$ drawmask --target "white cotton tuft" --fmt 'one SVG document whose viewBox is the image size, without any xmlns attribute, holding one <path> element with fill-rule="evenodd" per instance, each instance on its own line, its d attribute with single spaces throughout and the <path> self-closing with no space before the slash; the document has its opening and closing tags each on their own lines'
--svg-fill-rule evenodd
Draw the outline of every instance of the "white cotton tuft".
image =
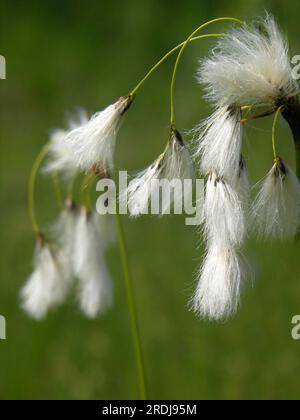
<svg viewBox="0 0 300 420">
<path fill-rule="evenodd" d="M 127 199 L 129 211 L 131 216 L 136 217 L 144 214 L 148 214 L 150 200 L 156 202 L 156 214 L 164 215 L 170 213 L 171 206 L 182 206 L 183 199 L 192 194 L 192 182 L 194 178 L 194 170 L 191 156 L 189 150 L 183 141 L 181 134 L 176 130 L 172 130 L 168 145 L 164 153 L 149 167 L 143 171 L 137 174 L 135 178 L 130 182 L 126 191 L 120 196 L 120 200 Z M 168 192 L 172 194 L 162 194 L 162 201 L 160 204 L 160 192 L 164 190 Z M 190 180 L 190 183 L 184 183 L 185 180 Z"/>
<path fill-rule="evenodd" d="M 193 130 L 196 134 L 196 150 L 195 155 L 200 158 L 200 164 L 201 170 L 204 175 L 208 174 L 211 170 L 215 170 L 221 177 L 226 177 L 230 178 L 235 177 L 238 172 L 242 147 L 242 127 L 240 122 L 241 114 L 240 108 L 232 107 L 224 107 L 216 110 L 213 115 Z"/>
<path fill-rule="evenodd" d="M 237 195 L 238 195 L 240 201 L 241 201 L 243 208 L 246 213 L 248 213 L 249 209 L 250 193 L 251 187 L 247 163 L 244 157 L 242 156 L 241 155 L 240 161 L 238 175 L 236 179 L 232 179 L 232 183 Z"/>
<path fill-rule="evenodd" d="M 21 302 L 22 308 L 26 311 L 28 315 L 38 320 L 44 318 L 49 310 L 63 302 L 68 291 L 69 284 L 65 277 L 64 268 L 65 263 L 64 256 L 60 253 L 53 250 L 48 244 L 41 240 L 36 247 L 34 261 L 34 270 L 21 291 Z"/>
<path fill-rule="evenodd" d="M 50 136 L 49 149 L 48 153 L 49 157 L 43 169 L 45 173 L 49 174 L 54 173 L 61 173 L 66 180 L 66 181 L 70 181 L 74 176 L 77 170 L 77 163 L 74 158 L 72 150 L 69 145 L 66 141 L 66 137 L 68 133 L 68 130 L 57 129 L 52 132 Z M 69 130 L 75 130 L 79 127 L 86 124 L 88 122 L 88 118 L 87 114 L 83 111 L 81 111 L 77 119 L 74 119 L 69 122 Z"/>
<path fill-rule="evenodd" d="M 199 273 L 198 285 L 194 296 L 192 300 L 192 308 L 200 317 L 212 320 L 222 320 L 227 318 L 236 312 L 239 304 L 241 292 L 246 275 L 245 263 L 240 255 L 235 251 L 219 245 L 212 245 L 209 249 L 202 267 Z"/>
<path fill-rule="evenodd" d="M 99 223 L 99 218 L 102 218 L 101 223 L 105 224 L 106 216 L 101 216 L 89 213 L 83 208 L 77 221 L 74 241 L 73 264 L 74 273 L 78 279 L 78 297 L 81 309 L 89 318 L 94 318 L 98 315 L 103 313 L 112 305 L 112 283 L 107 270 L 105 258 L 105 251 L 108 244 Z"/>
<path fill-rule="evenodd" d="M 221 178 L 213 171 L 209 176 L 206 184 L 204 205 L 203 210 L 203 228 L 205 237 L 209 245 L 212 244 L 218 244 L 229 247 L 238 247 L 243 243 L 246 233 L 246 223 L 243 202 L 235 190 L 228 182 Z"/>
<path fill-rule="evenodd" d="M 75 231 L 79 214 L 79 212 L 74 202 L 68 200 L 66 204 L 66 208 L 62 211 L 58 219 L 55 223 L 51 225 L 50 231 L 49 233 L 53 239 L 58 244 L 60 251 L 64 256 L 64 262 L 65 260 L 64 268 L 65 278 L 70 278 L 69 282 L 71 283 L 73 272 L 72 261 L 73 257 L 74 245 Z"/>
<path fill-rule="evenodd" d="M 294 237 L 299 232 L 300 214 L 300 184 L 296 175 L 279 157 L 275 162 L 271 170 L 263 182 L 260 190 L 253 206 L 252 213 L 254 226 L 260 236 L 271 238 L 278 238 L 282 239 Z"/>
<path fill-rule="evenodd" d="M 103 110 L 93 115 L 89 121 L 81 126 L 70 131 L 66 137 L 66 142 L 72 151 L 76 166 L 85 171 L 95 168 L 99 171 L 106 173 L 113 170 L 113 157 L 117 133 L 121 123 L 122 117 L 132 102 L 132 97 L 122 97 L 115 103 L 109 106 Z"/>
<path fill-rule="evenodd" d="M 298 83 L 294 78 L 288 53 L 288 46 L 272 16 L 267 15 L 265 19 L 261 19 L 258 24 L 250 26 L 246 24 L 238 28 L 234 29 L 219 40 L 216 47 L 210 56 L 201 62 L 198 74 L 199 82 L 205 85 L 207 96 L 211 101 L 219 106 L 235 104 L 239 106 L 260 103 L 276 103 L 284 98 L 289 98 L 298 94 L 299 90 Z"/>
</svg>

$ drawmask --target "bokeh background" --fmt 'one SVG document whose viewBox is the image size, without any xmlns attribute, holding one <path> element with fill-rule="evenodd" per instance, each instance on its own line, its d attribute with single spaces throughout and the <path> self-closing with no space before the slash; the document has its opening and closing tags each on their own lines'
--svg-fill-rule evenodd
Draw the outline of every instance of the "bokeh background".
<svg viewBox="0 0 300 420">
<path fill-rule="evenodd" d="M 28 176 L 33 159 L 47 139 L 50 128 L 64 126 L 66 113 L 84 107 L 91 111 L 98 110 L 129 91 L 151 65 L 201 23 L 216 17 L 230 15 L 244 19 L 252 19 L 268 10 L 274 13 L 289 38 L 292 54 L 300 54 L 299 25 L 300 1 L 234 0 L 218 1 L 200 0 L 131 0 L 114 2 L 106 0 L 65 1 L 1 1 L 0 52 L 7 59 L 7 81 L 0 80 L 1 184 L 1 252 L 0 311 L 7 319 L 7 341 L 0 341 L 0 399 L 130 399 L 138 396 L 135 364 L 124 284 L 117 246 L 110 251 L 109 263 L 115 286 L 115 301 L 113 309 L 105 316 L 94 321 L 87 320 L 80 313 L 72 297 L 42 322 L 31 321 L 19 308 L 19 290 L 30 272 L 34 241 L 27 210 L 27 188 Z M 198 320 L 187 308 L 187 302 L 194 288 L 194 273 L 201 260 L 203 251 L 194 228 L 185 226 L 183 217 L 171 216 L 158 220 L 151 216 L 132 221 L 124 219 L 128 243 L 144 351 L 150 399 L 298 399 L 300 391 L 300 343 L 291 339 L 291 317 L 300 312 L 300 244 L 260 242 L 250 237 L 246 249 L 256 271 L 255 288 L 249 286 L 237 315 L 227 323 L 215 324 Z M 119 137 L 116 158 L 118 167 L 134 170 L 147 166 L 163 149 L 167 136 L 169 103 L 168 90 L 173 62 L 171 59 L 145 85 L 127 116 Z M 202 100 L 202 92 L 195 79 L 198 59 L 207 53 L 213 42 L 206 40 L 189 47 L 180 66 L 176 88 L 177 127 L 187 130 L 210 113 L 210 107 Z M 250 124 L 246 131 L 245 153 L 249 161 L 253 183 L 261 179 L 271 166 L 271 119 Z M 58 211 L 50 184 L 41 179 L 38 189 L 38 213 L 42 223 L 49 223 Z M 281 153 L 293 165 L 293 149 L 291 135 L 283 120 L 279 125 L 278 136 Z M 224 25 L 218 24 L 214 30 L 223 31 Z"/>
</svg>

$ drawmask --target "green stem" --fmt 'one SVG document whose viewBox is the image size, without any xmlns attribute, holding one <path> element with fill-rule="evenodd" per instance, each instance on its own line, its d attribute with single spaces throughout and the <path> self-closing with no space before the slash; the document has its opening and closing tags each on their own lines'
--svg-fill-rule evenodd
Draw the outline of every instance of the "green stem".
<svg viewBox="0 0 300 420">
<path fill-rule="evenodd" d="M 285 106 L 280 106 L 276 111 L 273 123 L 272 130 L 272 144 L 274 159 L 275 161 L 278 157 L 276 145 L 276 140 L 275 135 L 276 127 L 279 116 L 281 113 L 284 107 Z"/>
<path fill-rule="evenodd" d="M 127 297 L 130 315 L 131 327 L 133 336 L 139 382 L 139 387 L 140 399 L 145 400 L 147 399 L 147 395 L 145 375 L 144 362 L 143 354 L 140 335 L 137 314 L 134 296 L 133 285 L 132 278 L 129 266 L 128 254 L 126 241 L 124 231 L 120 214 L 119 215 L 117 211 L 116 218 L 117 225 L 118 231 L 118 235 L 121 257 L 124 274 L 126 285 Z"/>
<path fill-rule="evenodd" d="M 242 24 L 243 22 L 235 18 L 229 17 L 223 17 L 221 18 L 214 19 L 203 24 L 195 29 L 186 40 L 182 45 L 178 54 L 176 60 L 173 71 L 170 88 L 170 124 L 171 128 L 174 127 L 174 87 L 179 63 L 184 51 L 191 40 L 198 32 L 202 30 L 208 26 L 217 22 L 224 21 L 231 21 Z M 219 34 L 210 34 L 211 37 L 215 37 Z"/>
<path fill-rule="evenodd" d="M 130 93 L 129 96 L 133 97 L 144 83 L 160 66 L 162 64 L 172 55 L 177 51 L 184 45 L 186 41 L 184 41 L 175 47 L 162 57 L 148 72 L 143 78 Z M 193 42 L 200 39 L 212 37 L 212 34 L 208 34 L 200 36 L 191 38 L 188 42 Z M 221 37 L 225 35 L 223 34 L 214 34 L 214 36 L 218 36 Z"/>
<path fill-rule="evenodd" d="M 45 145 L 40 152 L 36 158 L 32 166 L 30 174 L 28 192 L 28 201 L 29 213 L 33 230 L 37 237 L 40 233 L 40 228 L 38 222 L 36 214 L 35 205 L 35 194 L 36 178 L 40 167 L 49 150 L 49 146 Z"/>
</svg>

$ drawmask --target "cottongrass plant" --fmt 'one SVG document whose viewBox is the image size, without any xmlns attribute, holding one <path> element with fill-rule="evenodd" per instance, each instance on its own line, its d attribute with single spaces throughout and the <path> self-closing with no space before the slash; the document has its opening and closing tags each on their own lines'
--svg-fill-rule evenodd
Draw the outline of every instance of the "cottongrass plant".
<svg viewBox="0 0 300 420">
<path fill-rule="evenodd" d="M 300 218 L 299 219 L 300 207 L 300 183 L 295 173 L 289 166 L 285 164 L 281 158 L 277 158 L 274 162 L 273 166 L 263 182 L 253 207 L 253 220 L 259 235 L 262 237 L 276 238 L 284 239 L 296 236 L 299 230 Z"/>
<path fill-rule="evenodd" d="M 259 104 L 275 104 L 282 98 L 291 98 L 298 94 L 299 90 L 298 82 L 294 79 L 289 57 L 287 43 L 283 37 L 273 17 L 268 14 L 265 19 L 260 19 L 252 24 L 245 24 L 237 28 L 232 29 L 227 35 L 219 40 L 210 57 L 201 61 L 198 75 L 200 83 L 204 84 L 207 98 L 218 107 L 230 104 L 242 105 Z"/>
<path fill-rule="evenodd" d="M 169 214 L 171 204 L 179 203 L 181 205 L 184 198 L 192 194 L 192 183 L 188 186 L 186 183 L 186 188 L 182 188 L 182 182 L 185 180 L 193 180 L 194 176 L 194 169 L 192 159 L 188 148 L 178 130 L 172 129 L 170 134 L 170 138 L 164 152 L 146 169 L 138 173 L 134 179 L 130 182 L 128 187 L 122 194 L 120 199 L 127 202 L 131 216 L 136 217 L 149 212 L 149 205 L 150 199 L 159 197 L 161 182 L 165 180 L 173 182 L 174 188 L 174 193 L 171 200 L 165 203 L 164 200 L 158 210 L 160 215 Z"/>
<path fill-rule="evenodd" d="M 86 111 L 80 111 L 75 119 L 70 120 L 68 129 L 57 129 L 52 131 L 50 135 L 48 154 L 48 159 L 43 169 L 45 174 L 62 174 L 64 179 L 68 182 L 73 179 L 77 170 L 77 166 L 70 146 L 66 140 L 66 138 L 69 132 L 77 129 L 82 126 L 85 126 L 88 122 L 88 117 Z"/>
<path fill-rule="evenodd" d="M 74 202 L 68 201 L 57 221 L 49 229 L 49 240 L 42 235 L 37 242 L 34 260 L 34 271 L 27 281 L 21 292 L 22 307 L 32 318 L 43 319 L 51 309 L 64 302 L 72 288 L 76 287 L 79 305 L 83 313 L 91 319 L 106 312 L 112 305 L 112 284 L 106 263 L 105 255 L 108 247 L 112 241 L 112 236 L 108 234 L 108 216 L 99 216 L 89 211 L 84 207 L 79 211 Z"/>
<path fill-rule="evenodd" d="M 247 236 L 253 229 L 260 235 L 282 239 L 296 235 L 299 230 L 300 186 L 300 104 L 298 98 L 299 87 L 291 68 L 287 45 L 273 17 L 267 16 L 250 25 L 233 18 L 221 18 L 210 21 L 198 27 L 181 43 L 168 52 L 152 67 L 131 92 L 88 119 L 85 115 L 66 129 L 53 132 L 49 142 L 38 155 L 32 168 L 29 185 L 29 207 L 32 224 L 37 240 L 33 271 L 21 293 L 22 306 L 28 314 L 37 319 L 44 317 L 50 309 L 64 301 L 71 287 L 76 287 L 79 304 L 86 317 L 93 318 L 104 313 L 112 304 L 112 286 L 106 260 L 106 252 L 112 236 L 108 233 L 106 216 L 97 217 L 92 208 L 91 186 L 98 178 L 114 176 L 114 153 L 118 131 L 124 116 L 146 81 L 168 58 L 177 53 L 170 84 L 170 136 L 164 152 L 147 168 L 136 175 L 120 198 L 128 203 L 131 217 L 147 213 L 150 200 L 160 190 L 156 181 L 185 181 L 194 179 L 194 165 L 206 179 L 205 196 L 201 230 L 205 245 L 205 255 L 197 276 L 198 285 L 191 301 L 192 308 L 200 317 L 219 321 L 229 318 L 239 308 L 240 296 L 248 278 L 248 265 L 242 253 Z M 194 129 L 195 153 L 191 154 L 175 124 L 174 92 L 178 66 L 185 50 L 190 43 L 204 38 L 218 38 L 217 44 L 208 57 L 200 61 L 198 78 L 205 91 L 205 96 L 214 106 L 212 115 Z M 243 126 L 249 122 L 275 114 L 272 131 L 273 166 L 263 182 L 254 204 L 250 206 L 250 183 L 246 160 L 243 154 Z M 36 216 L 35 189 L 38 171 L 48 155 L 43 172 L 68 179 L 66 206 L 48 237 L 41 229 Z M 144 361 L 125 236 L 121 218 L 117 212 L 116 222 L 136 359 L 140 397 L 147 398 Z M 294 137 L 297 159 L 296 174 L 277 152 L 275 137 L 276 122 L 281 114 L 288 123 Z M 160 207 L 158 214 L 169 214 L 171 205 L 175 208 L 192 190 L 178 190 L 171 202 Z M 210 25 L 222 21 L 236 24 L 226 33 L 198 34 Z M 78 206 L 74 204 L 75 177 L 82 178 Z M 59 196 L 66 192 L 56 189 Z"/>
<path fill-rule="evenodd" d="M 199 273 L 199 278 L 201 279 L 198 283 L 193 301 L 193 308 L 196 313 L 203 317 L 216 320 L 222 320 L 237 310 L 240 298 L 241 291 L 244 284 L 245 278 L 247 271 L 246 263 L 242 255 L 233 248 L 225 246 L 217 242 L 212 242 L 208 249 L 204 262 Z"/>
<path fill-rule="evenodd" d="M 90 318 L 95 318 L 98 314 L 102 314 L 112 306 L 112 282 L 107 268 L 105 259 L 106 243 L 106 238 L 101 235 L 101 227 L 99 223 L 99 217 L 94 213 L 89 212 L 86 208 L 82 208 L 75 227 L 73 252 L 72 259 L 72 263 L 74 274 L 78 280 L 78 299 L 83 313 Z M 102 219 L 101 223 L 106 223 Z M 105 218 L 108 216 L 103 216 L 101 218 Z"/>
<path fill-rule="evenodd" d="M 211 169 L 215 170 L 220 177 L 236 177 L 237 173 L 237 169 L 240 163 L 242 147 L 242 126 L 240 122 L 241 118 L 241 111 L 240 107 L 230 106 L 218 108 L 206 121 L 196 128 L 195 132 L 200 134 L 197 143 L 196 155 L 201 157 L 200 169 L 204 175 L 208 174 Z"/>
<path fill-rule="evenodd" d="M 89 121 L 82 125 L 73 129 L 67 133 L 64 140 L 72 152 L 72 156 L 77 167 L 84 171 L 88 171 L 96 167 L 101 169 L 104 173 L 108 173 L 113 170 L 113 165 L 114 151 L 117 135 L 123 116 L 130 106 L 132 102 L 132 96 L 122 97 L 116 102 L 103 110 L 93 115 Z"/>
<path fill-rule="evenodd" d="M 66 296 L 68 290 L 70 278 L 68 269 L 66 269 L 65 255 L 54 248 L 41 236 L 37 242 L 33 264 L 33 271 L 21 291 L 21 304 L 23 309 L 32 317 L 38 320 L 44 318 L 49 310 L 55 307 L 63 302 Z"/>
</svg>

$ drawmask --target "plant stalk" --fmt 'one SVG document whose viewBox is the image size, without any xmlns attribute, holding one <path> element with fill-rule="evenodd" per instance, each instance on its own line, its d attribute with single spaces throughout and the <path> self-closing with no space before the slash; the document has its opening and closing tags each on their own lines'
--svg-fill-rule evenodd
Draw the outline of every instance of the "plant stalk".
<svg viewBox="0 0 300 420">
<path fill-rule="evenodd" d="M 30 174 L 28 189 L 28 203 L 29 213 L 33 230 L 37 237 L 40 235 L 40 229 L 36 214 L 35 201 L 35 196 L 36 178 L 41 165 L 43 161 L 47 155 L 49 148 L 48 144 L 45 145 L 37 156 L 32 166 Z"/>
<path fill-rule="evenodd" d="M 144 360 L 137 315 L 135 300 L 134 295 L 132 278 L 129 265 L 129 261 L 126 241 L 122 222 L 120 214 L 117 211 L 116 218 L 120 250 L 122 263 L 126 286 L 127 296 L 130 318 L 132 332 L 134 344 L 136 359 L 139 382 L 139 392 L 141 400 L 147 400 L 147 392 L 145 375 Z"/>
<path fill-rule="evenodd" d="M 133 97 L 138 91 L 150 76 L 171 56 L 183 46 L 186 42 L 187 41 L 184 41 L 172 49 L 161 58 L 147 73 L 131 92 L 130 91 L 129 96 Z M 188 43 L 193 42 L 201 39 L 213 37 L 222 37 L 225 35 L 221 33 L 222 34 L 207 34 L 191 38 Z"/>
</svg>

